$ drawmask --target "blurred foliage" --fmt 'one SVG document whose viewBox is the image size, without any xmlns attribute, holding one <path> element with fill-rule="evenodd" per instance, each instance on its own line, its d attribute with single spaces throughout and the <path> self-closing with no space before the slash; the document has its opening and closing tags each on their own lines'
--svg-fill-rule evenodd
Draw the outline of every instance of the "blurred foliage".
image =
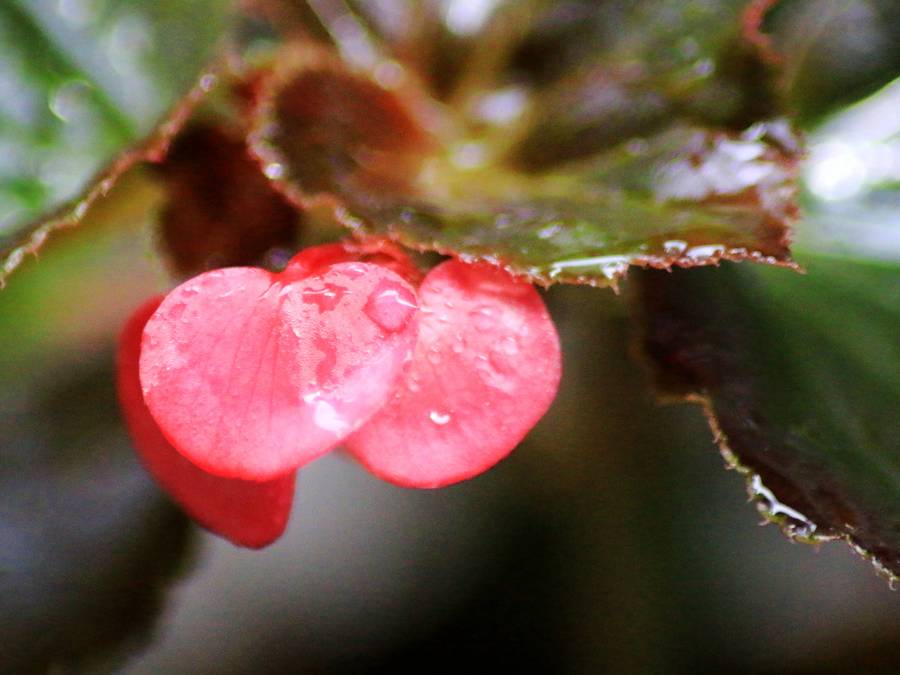
<svg viewBox="0 0 900 675">
<path fill-rule="evenodd" d="M 7 0 L 0 7 L 0 250 L 19 226 L 82 192 L 88 179 L 128 145 L 147 136 L 167 110 L 184 95 L 213 56 L 223 32 L 228 0 L 162 0 L 154 2 L 135 0 Z"/>
<path fill-rule="evenodd" d="M 847 105 L 873 93 L 900 72 L 900 4 L 892 0 L 818 0 L 814 2 L 778 2 L 768 18 L 768 28 L 772 33 L 773 47 L 783 58 L 782 83 L 794 111 L 807 127 Z"/>
<path fill-rule="evenodd" d="M 4 437 L 0 468 L 0 670 L 5 673 L 100 672 L 121 661 L 123 645 L 144 645 L 161 605 L 167 583 L 182 569 L 190 532 L 186 518 L 159 493 L 130 450 L 125 433 L 110 412 L 116 405 L 111 366 L 105 358 L 102 363 L 87 363 L 27 398 L 15 399 L 5 390 L 0 425 Z"/>
<path fill-rule="evenodd" d="M 721 259 L 787 261 L 787 225 L 794 215 L 794 170 L 799 144 L 785 121 L 769 122 L 782 111 L 772 72 L 742 31 L 742 2 L 708 3 L 599 3 L 495 3 L 473 26 L 454 24 L 477 7 L 461 4 L 453 16 L 405 6 L 407 31 L 366 30 L 379 21 L 373 5 L 360 4 L 360 17 L 339 8 L 340 3 L 309 3 L 312 11 L 299 14 L 298 25 L 317 35 L 316 25 L 331 36 L 343 61 L 306 43 L 277 55 L 275 73 L 264 85 L 255 112 L 254 149 L 267 161 L 267 171 L 301 206 L 320 197 L 337 197 L 336 216 L 351 228 L 385 233 L 413 248 L 493 260 L 535 280 L 606 284 L 620 278 L 630 265 L 661 267 L 706 265 Z M 432 80 L 431 58 L 463 64 L 453 83 Z M 411 49 L 442 28 L 456 34 L 443 51 Z M 392 51 L 403 61 L 388 60 Z"/>
</svg>

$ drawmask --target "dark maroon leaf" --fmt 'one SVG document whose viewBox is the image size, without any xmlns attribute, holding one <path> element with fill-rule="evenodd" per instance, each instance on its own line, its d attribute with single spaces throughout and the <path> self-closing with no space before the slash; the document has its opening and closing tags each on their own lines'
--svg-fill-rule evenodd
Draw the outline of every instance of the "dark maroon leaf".
<svg viewBox="0 0 900 675">
<path fill-rule="evenodd" d="M 840 537 L 872 559 L 877 567 L 893 577 L 900 576 L 900 385 L 900 344 L 896 338 L 900 319 L 900 268 L 892 264 L 851 262 L 819 255 L 803 259 L 809 274 L 799 276 L 782 270 L 728 266 L 721 269 L 641 274 L 638 286 L 642 319 L 641 342 L 663 393 L 702 404 L 728 464 L 747 474 L 749 488 L 764 514 L 781 525 L 788 535 L 811 542 Z"/>
<path fill-rule="evenodd" d="M 260 264 L 269 250 L 278 246 L 292 248 L 296 239 L 299 216 L 296 209 L 278 192 L 274 190 L 248 153 L 242 138 L 224 127 L 208 123 L 195 123 L 177 136 L 164 162 L 159 166 L 167 188 L 167 201 L 160 216 L 161 237 L 175 270 L 182 275 L 192 275 L 217 267 Z"/>
<path fill-rule="evenodd" d="M 515 127 L 465 135 L 453 119 L 408 80 L 385 86 L 378 78 L 347 67 L 335 54 L 303 44 L 281 54 L 274 72 L 264 83 L 255 112 L 251 146 L 263 163 L 267 175 L 298 205 L 306 207 L 324 200 L 334 206 L 337 218 L 350 228 L 390 236 L 408 247 L 500 262 L 512 271 L 541 282 L 566 281 L 601 284 L 616 281 L 631 264 L 662 268 L 708 264 L 726 259 L 789 264 L 787 225 L 795 215 L 794 184 L 798 144 L 786 123 L 757 124 L 740 134 L 671 124 L 648 139 L 633 139 L 579 162 L 544 171 L 516 168 L 507 155 L 507 134 L 516 132 Z M 553 148 L 565 145 L 548 132 Z M 554 109 L 571 107 L 558 101 Z M 577 133 L 567 137 L 578 145 Z"/>
</svg>

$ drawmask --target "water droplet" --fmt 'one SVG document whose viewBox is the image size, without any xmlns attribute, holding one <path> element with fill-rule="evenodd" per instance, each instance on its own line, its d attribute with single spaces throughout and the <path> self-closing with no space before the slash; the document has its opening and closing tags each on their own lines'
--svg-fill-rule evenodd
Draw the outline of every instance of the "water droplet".
<svg viewBox="0 0 900 675">
<path fill-rule="evenodd" d="M 701 77 L 706 77 L 712 74 L 715 70 L 715 62 L 711 59 L 707 58 L 696 61 L 692 68 L 695 74 Z"/>
<path fill-rule="evenodd" d="M 542 228 L 537 232 L 537 236 L 541 239 L 545 240 L 551 238 L 557 234 L 562 231 L 562 226 L 558 223 L 553 223 Z"/>
<path fill-rule="evenodd" d="M 186 307 L 184 303 L 177 303 L 170 307 L 168 313 L 170 319 L 177 320 L 183 316 Z"/>
<path fill-rule="evenodd" d="M 688 246 L 687 242 L 680 240 L 670 240 L 663 243 L 663 248 L 666 255 L 673 256 L 679 256 L 684 253 Z"/>
<path fill-rule="evenodd" d="M 264 174 L 269 178 L 275 180 L 282 178 L 284 174 L 284 168 L 282 164 L 275 162 L 273 162 L 266 165 L 264 169 Z"/>
<path fill-rule="evenodd" d="M 315 404 L 313 419 L 314 423 L 321 429 L 333 434 L 338 437 L 342 437 L 346 435 L 351 426 L 340 415 L 329 402 L 322 400 L 318 400 Z"/>
<path fill-rule="evenodd" d="M 476 329 L 480 331 L 488 331 L 494 326 L 495 322 L 493 314 L 493 310 L 491 307 L 483 305 L 483 306 L 478 307 L 470 313 L 470 317 Z"/>
<path fill-rule="evenodd" d="M 707 245 L 692 247 L 686 251 L 684 255 L 689 258 L 696 260 L 704 260 L 722 255 L 725 251 L 725 247 L 721 245 Z"/>
<path fill-rule="evenodd" d="M 478 102 L 475 113 L 478 118 L 486 122 L 499 125 L 510 123 L 520 117 L 527 103 L 527 92 L 519 87 L 512 86 L 492 92 L 486 95 Z"/>
<path fill-rule="evenodd" d="M 433 365 L 439 365 L 442 359 L 439 351 L 437 347 L 433 346 L 428 351 L 426 355 L 427 360 Z"/>
<path fill-rule="evenodd" d="M 436 410 L 432 410 L 429 415 L 430 420 L 434 423 L 438 425 L 443 426 L 447 424 L 451 421 L 452 417 L 449 413 L 442 413 Z"/>
<path fill-rule="evenodd" d="M 396 332 L 407 326 L 417 310 L 417 306 L 415 298 L 409 289 L 395 282 L 385 280 L 381 282 L 372 294 L 364 307 L 364 311 L 371 320 L 385 331 Z"/>
<path fill-rule="evenodd" d="M 215 85 L 217 81 L 216 75 L 208 73 L 202 76 L 200 80 L 199 85 L 202 90 L 207 92 L 211 90 Z"/>
<path fill-rule="evenodd" d="M 498 4 L 498 0 L 450 0 L 443 5 L 445 24 L 451 32 L 461 36 L 474 35 L 485 25 Z"/>
<path fill-rule="evenodd" d="M 451 149 L 451 160 L 455 166 L 461 169 L 474 169 L 482 166 L 486 160 L 486 150 L 483 144 L 475 142 L 465 142 Z"/>
<path fill-rule="evenodd" d="M 786 527 L 786 532 L 792 536 L 804 538 L 814 537 L 818 526 L 802 513 L 780 502 L 769 489 L 764 486 L 761 479 L 758 475 L 754 475 L 750 482 L 750 490 L 753 496 L 758 499 L 768 517 L 773 518 L 786 517 L 789 521 Z"/>
<path fill-rule="evenodd" d="M 510 356 L 516 355 L 518 352 L 518 344 L 515 338 L 511 336 L 507 336 L 501 341 L 500 345 L 500 349 L 506 354 Z"/>
<path fill-rule="evenodd" d="M 381 60 L 374 69 L 374 78 L 382 88 L 390 90 L 396 88 L 402 84 L 405 78 L 405 70 L 397 61 L 391 60 Z"/>
<path fill-rule="evenodd" d="M 320 313 L 332 311 L 342 299 L 347 290 L 345 287 L 331 283 L 326 283 L 323 288 L 303 290 L 301 295 L 303 302 L 317 305 Z"/>
<path fill-rule="evenodd" d="M 77 121 L 91 114 L 88 108 L 91 85 L 83 80 L 71 80 L 58 87 L 52 95 L 48 104 L 51 111 L 55 116 L 64 122 L 70 122 Z"/>
</svg>

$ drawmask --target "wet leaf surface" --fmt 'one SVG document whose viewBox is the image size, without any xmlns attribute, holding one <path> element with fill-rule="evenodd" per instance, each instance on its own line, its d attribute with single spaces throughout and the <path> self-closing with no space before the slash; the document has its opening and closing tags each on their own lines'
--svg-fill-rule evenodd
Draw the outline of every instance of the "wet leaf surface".
<svg viewBox="0 0 900 675">
<path fill-rule="evenodd" d="M 0 283 L 18 265 L 25 253 L 37 251 L 52 230 L 77 223 L 95 200 L 106 193 L 121 173 L 141 159 L 156 159 L 196 102 L 212 84 L 212 78 L 200 76 L 211 59 L 222 29 L 227 2 L 219 0 L 188 3 L 181 0 L 146 3 L 124 0 L 102 3 L 60 3 L 44 0 L 29 2 L 14 0 L 0 6 L 0 238 Z M 152 138 L 137 145 L 155 129 Z"/>
<path fill-rule="evenodd" d="M 785 122 L 775 121 L 735 131 L 701 127 L 665 112 L 670 122 L 647 137 L 635 137 L 636 129 L 616 134 L 616 143 L 604 141 L 604 151 L 577 158 L 548 157 L 542 146 L 528 151 L 528 140 L 550 134 L 534 130 L 528 107 L 542 108 L 542 99 L 506 92 L 481 92 L 481 110 L 490 116 L 512 114 L 499 124 L 478 126 L 436 104 L 401 73 L 385 87 L 385 73 L 376 66 L 372 76 L 349 68 L 334 54 L 307 45 L 296 46 L 281 55 L 274 73 L 265 81 L 255 113 L 251 144 L 267 172 L 295 203 L 305 207 L 324 199 L 333 201 L 338 219 L 355 230 L 388 235 L 412 248 L 491 260 L 540 282 L 565 281 L 600 284 L 614 282 L 631 264 L 663 268 L 709 264 L 725 259 L 789 264 L 787 225 L 795 215 L 794 182 L 799 143 Z M 601 127 L 613 112 L 604 105 L 584 113 Z M 548 106 L 557 112 L 580 107 L 563 96 Z M 560 132 L 575 145 L 591 146 L 574 130 Z M 566 144 L 552 136 L 546 147 L 559 148 Z M 632 105 L 624 98 L 615 116 Z"/>
<path fill-rule="evenodd" d="M 741 266 L 666 274 L 651 272 L 640 275 L 638 297 L 643 315 L 641 341 L 662 392 L 704 404 L 726 460 L 748 474 L 748 486 L 765 514 L 781 524 L 789 535 L 813 541 L 841 537 L 871 557 L 878 569 L 900 577 L 900 431 L 896 416 L 900 401 L 900 344 L 897 339 L 900 311 L 900 269 L 893 263 L 869 264 L 810 254 L 800 260 L 809 269 L 806 275 Z"/>
</svg>

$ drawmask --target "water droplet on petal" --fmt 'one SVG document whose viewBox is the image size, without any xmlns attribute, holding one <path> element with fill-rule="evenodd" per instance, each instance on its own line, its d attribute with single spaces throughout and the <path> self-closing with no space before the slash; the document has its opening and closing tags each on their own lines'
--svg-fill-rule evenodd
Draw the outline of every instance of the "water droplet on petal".
<svg viewBox="0 0 900 675">
<path fill-rule="evenodd" d="M 470 317 L 475 327 L 480 331 L 488 331 L 493 327 L 494 323 L 493 311 L 491 307 L 485 306 L 481 306 L 470 312 Z"/>
<path fill-rule="evenodd" d="M 275 180 L 280 179 L 284 174 L 284 168 L 281 164 L 273 162 L 265 166 L 264 170 L 264 174 L 269 178 Z"/>
<path fill-rule="evenodd" d="M 414 315 L 417 309 L 417 304 L 414 296 L 408 288 L 396 282 L 385 280 L 373 292 L 363 310 L 371 320 L 386 331 L 393 332 L 399 331 L 407 325 Z"/>
<path fill-rule="evenodd" d="M 340 415 L 331 404 L 323 400 L 316 401 L 314 412 L 314 423 L 322 430 L 332 433 L 338 437 L 343 437 L 348 432 L 350 425 Z"/>
<path fill-rule="evenodd" d="M 302 298 L 305 303 L 313 304 L 317 305 L 320 313 L 331 311 L 334 309 L 343 297 L 347 289 L 344 287 L 336 284 L 326 283 L 323 288 L 315 289 L 310 289 L 302 291 Z M 286 285 L 286 289 L 291 288 Z"/>
<path fill-rule="evenodd" d="M 448 424 L 451 420 L 451 415 L 448 413 L 442 413 L 436 410 L 432 410 L 429 415 L 430 420 L 435 424 L 442 426 Z"/>
</svg>

